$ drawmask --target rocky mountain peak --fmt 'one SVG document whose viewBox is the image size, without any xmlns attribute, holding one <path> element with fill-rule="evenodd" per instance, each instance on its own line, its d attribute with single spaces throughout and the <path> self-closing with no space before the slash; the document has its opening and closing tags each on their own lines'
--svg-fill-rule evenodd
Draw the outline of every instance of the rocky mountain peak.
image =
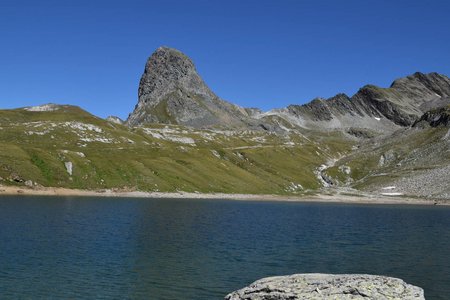
<svg viewBox="0 0 450 300">
<path fill-rule="evenodd" d="M 305 127 L 321 129 L 326 128 L 346 128 L 351 127 L 364 128 L 381 132 L 389 132 L 396 129 L 400 126 L 410 126 L 425 112 L 431 109 L 438 108 L 450 104 L 450 78 L 437 73 L 426 74 L 417 72 L 406 77 L 395 80 L 389 88 L 383 88 L 373 85 L 366 85 L 359 89 L 357 93 L 351 97 L 344 94 L 339 94 L 328 99 L 316 98 L 304 105 L 289 105 L 288 110 L 290 118 L 294 117 L 298 123 Z"/>
<path fill-rule="evenodd" d="M 149 82 L 154 79 L 158 79 L 155 81 L 164 81 L 167 83 L 178 83 L 184 79 L 190 77 L 199 77 L 192 61 L 184 54 L 176 49 L 165 47 L 160 47 L 153 53 L 147 61 L 141 81 L 141 83 L 144 79 L 144 83 Z M 146 94 L 150 93 L 155 90 L 156 85 L 140 84 L 139 97 Z"/>
<path fill-rule="evenodd" d="M 412 92 L 411 90 L 416 90 L 416 94 L 423 94 L 424 92 L 431 95 L 439 97 L 446 97 L 450 96 L 450 79 L 444 75 L 439 74 L 435 72 L 430 73 L 426 74 L 419 72 L 413 74 L 396 80 L 391 84 L 391 88 L 403 91 L 407 91 Z"/>
<path fill-rule="evenodd" d="M 243 124 L 242 120 L 248 117 L 248 113 L 242 108 L 222 100 L 212 92 L 199 75 L 192 60 L 184 54 L 176 49 L 165 47 L 159 47 L 148 59 L 139 85 L 138 96 L 138 103 L 133 111 L 129 116 L 127 123 L 132 126 L 153 123 L 165 123 L 186 125 L 196 127 L 223 126 L 236 126 Z"/>
</svg>

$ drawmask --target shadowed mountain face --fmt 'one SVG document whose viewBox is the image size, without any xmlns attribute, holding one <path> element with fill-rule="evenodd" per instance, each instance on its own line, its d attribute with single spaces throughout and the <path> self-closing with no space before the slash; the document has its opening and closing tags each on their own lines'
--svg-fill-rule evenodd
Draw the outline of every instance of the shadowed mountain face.
<svg viewBox="0 0 450 300">
<path fill-rule="evenodd" d="M 435 73 L 426 74 L 416 73 L 407 77 L 395 80 L 390 88 L 381 88 L 371 85 L 366 85 L 351 97 L 341 93 L 329 99 L 318 98 L 305 105 L 291 105 L 284 109 L 270 111 L 265 115 L 277 115 L 298 124 L 302 127 L 318 129 L 336 129 L 353 127 L 370 129 L 380 132 L 390 132 L 398 128 L 412 125 L 421 115 L 427 111 L 450 103 L 450 80 L 446 76 Z"/>
<path fill-rule="evenodd" d="M 192 61 L 185 55 L 177 50 L 165 47 L 160 47 L 151 55 L 146 64 L 144 72 L 141 78 L 138 92 L 139 100 L 134 110 L 129 116 L 127 123 L 132 126 L 151 123 L 161 123 L 187 125 L 194 127 L 224 126 L 229 127 L 242 127 L 249 115 L 245 109 L 222 100 L 213 93 L 198 74 Z"/>
<path fill-rule="evenodd" d="M 432 127 L 450 127 L 450 105 L 430 110 L 423 115 L 422 116 L 413 126 L 414 127 L 425 127 L 428 125 Z"/>
<path fill-rule="evenodd" d="M 231 129 L 261 129 L 271 131 L 281 131 L 287 128 L 303 128 L 317 130 L 339 129 L 346 130 L 364 129 L 382 133 L 389 133 L 403 127 L 412 125 L 426 111 L 446 105 L 450 103 L 450 78 L 436 73 L 425 74 L 417 73 L 394 81 L 390 88 L 381 88 L 368 84 L 351 97 L 341 93 L 329 99 L 317 98 L 305 105 L 291 105 L 286 108 L 276 109 L 263 113 L 256 109 L 246 109 L 222 100 L 212 92 L 198 74 L 192 61 L 180 51 L 162 46 L 148 59 L 139 87 L 139 100 L 134 110 L 129 116 L 126 124 L 133 126 L 154 123 L 175 124 L 191 126 L 196 128 L 215 127 Z"/>
</svg>

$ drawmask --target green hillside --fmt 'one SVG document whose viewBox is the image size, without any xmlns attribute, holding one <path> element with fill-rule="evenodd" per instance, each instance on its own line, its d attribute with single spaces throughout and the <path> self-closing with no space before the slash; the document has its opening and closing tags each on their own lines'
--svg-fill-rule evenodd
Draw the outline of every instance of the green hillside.
<svg viewBox="0 0 450 300">
<path fill-rule="evenodd" d="M 225 193 L 284 194 L 301 193 L 320 188 L 320 183 L 315 173 L 316 168 L 331 159 L 339 157 L 350 151 L 354 143 L 344 137 L 342 133 L 332 132 L 327 134 L 294 130 L 282 135 L 260 131 L 225 131 L 203 130 L 171 125 L 154 125 L 132 128 L 108 122 L 73 106 L 54 106 L 46 111 L 31 111 L 24 109 L 0 110 L 0 184 L 44 186 L 84 189 L 108 189 L 154 191 L 221 192 Z M 72 164 L 72 175 L 67 169 Z"/>
</svg>

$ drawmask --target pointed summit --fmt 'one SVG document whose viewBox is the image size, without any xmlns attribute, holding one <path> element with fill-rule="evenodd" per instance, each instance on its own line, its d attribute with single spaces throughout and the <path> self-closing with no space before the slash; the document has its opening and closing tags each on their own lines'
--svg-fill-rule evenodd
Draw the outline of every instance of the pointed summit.
<svg viewBox="0 0 450 300">
<path fill-rule="evenodd" d="M 138 103 L 133 111 L 129 116 L 127 123 L 132 126 L 153 123 L 165 123 L 186 125 L 196 127 L 207 127 L 214 126 L 237 127 L 244 124 L 244 119 L 248 117 L 247 112 L 242 108 L 222 100 L 213 93 L 198 74 L 194 64 L 191 59 L 181 52 L 175 49 L 166 47 L 160 47 L 150 56 L 146 64 L 144 72 L 141 78 L 138 93 Z"/>
</svg>

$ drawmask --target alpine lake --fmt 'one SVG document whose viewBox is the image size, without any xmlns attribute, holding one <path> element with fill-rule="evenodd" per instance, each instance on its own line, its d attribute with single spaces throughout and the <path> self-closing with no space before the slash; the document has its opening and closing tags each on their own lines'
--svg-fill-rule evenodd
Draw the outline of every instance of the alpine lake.
<svg viewBox="0 0 450 300">
<path fill-rule="evenodd" d="M 424 289 L 426 299 L 450 299 L 450 207 L 444 206 L 327 204 L 323 203 L 180 199 L 149 199 L 131 198 L 3 196 L 0 199 L 0 298 L 6 299 L 222 299 L 228 293 L 245 286 L 262 277 L 300 273 L 361 273 L 397 277 Z"/>
</svg>

